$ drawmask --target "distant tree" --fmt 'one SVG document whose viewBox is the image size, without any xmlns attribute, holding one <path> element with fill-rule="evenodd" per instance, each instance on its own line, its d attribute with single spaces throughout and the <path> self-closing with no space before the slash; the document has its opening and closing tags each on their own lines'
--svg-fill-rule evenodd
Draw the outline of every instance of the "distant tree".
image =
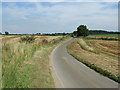
<svg viewBox="0 0 120 90">
<path fill-rule="evenodd" d="M 9 33 L 10 32 L 5 32 L 5 35 L 8 35 Z"/>
<path fill-rule="evenodd" d="M 62 32 L 63 36 L 67 34 L 63 32 L 63 34 Z"/>
<path fill-rule="evenodd" d="M 77 31 L 75 31 L 74 30 L 73 35 L 77 36 Z"/>
<path fill-rule="evenodd" d="M 1 35 L 2 35 L 1 31 L 0 34 Z"/>
<path fill-rule="evenodd" d="M 89 29 L 88 31 L 87 26 L 83 25 L 80 25 L 77 29 L 77 37 L 80 36 L 88 36 L 89 34 Z"/>
<path fill-rule="evenodd" d="M 120 32 L 107 31 L 103 30 L 89 30 L 89 34 L 120 34 Z"/>
<path fill-rule="evenodd" d="M 36 33 L 37 35 L 41 35 L 41 33 Z"/>
</svg>

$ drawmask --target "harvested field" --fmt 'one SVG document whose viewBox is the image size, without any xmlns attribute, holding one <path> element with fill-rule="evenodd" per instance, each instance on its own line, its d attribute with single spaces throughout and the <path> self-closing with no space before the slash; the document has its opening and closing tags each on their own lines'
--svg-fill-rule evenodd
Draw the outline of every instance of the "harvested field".
<svg viewBox="0 0 120 90">
<path fill-rule="evenodd" d="M 101 49 L 101 47 L 105 47 L 106 49 L 108 49 L 108 52 L 110 50 L 112 51 L 112 54 L 113 54 L 113 52 L 115 52 L 114 56 L 116 55 L 117 56 L 118 53 L 116 52 L 119 51 L 117 49 L 118 48 L 118 45 L 116 41 L 111 41 L 110 42 L 108 41 L 107 43 L 106 41 L 102 41 L 101 40 L 100 41 L 98 40 L 98 41 L 92 41 L 91 39 L 90 41 L 87 41 L 87 43 L 83 45 L 83 41 L 84 43 L 86 42 L 84 40 L 81 40 L 81 38 L 74 41 L 73 43 L 70 44 L 68 47 L 68 50 L 73 55 L 76 57 L 82 60 L 86 61 L 104 70 L 106 70 L 116 76 L 119 76 L 119 71 L 118 71 L 119 69 L 118 69 L 118 63 L 120 61 L 116 60 L 117 58 L 115 59 L 115 58 L 111 58 L 111 57 L 109 57 L 109 55 L 107 55 L 101 52 L 105 48 Z M 112 46 L 114 46 L 114 48 L 112 48 Z M 99 47 L 99 51 L 98 48 L 95 47 Z M 101 47 L 99 47 L 101 45 Z M 88 42 L 89 42 L 89 45 Z M 99 46 L 98 46 L 99 43 Z M 108 44 L 111 44 L 111 45 Z M 91 43 L 91 42 L 93 42 Z M 97 43 L 97 45 L 96 44 Z M 81 46 L 83 46 L 81 47 Z M 83 48 L 83 47 L 85 47 Z M 98 51 L 96 52 L 96 51 Z M 81 42 L 82 41 L 82 42 Z M 111 46 L 111 47 L 110 46 Z M 107 52 L 107 51 L 106 51 Z M 107 53 L 108 54 L 108 53 Z"/>
<path fill-rule="evenodd" d="M 112 41 L 108 40 L 110 41 L 106 40 L 87 40 L 86 42 L 89 46 L 93 48 L 97 51 L 103 53 L 117 58 L 120 57 L 119 47 L 119 43 L 118 42 L 120 41 Z"/>
</svg>

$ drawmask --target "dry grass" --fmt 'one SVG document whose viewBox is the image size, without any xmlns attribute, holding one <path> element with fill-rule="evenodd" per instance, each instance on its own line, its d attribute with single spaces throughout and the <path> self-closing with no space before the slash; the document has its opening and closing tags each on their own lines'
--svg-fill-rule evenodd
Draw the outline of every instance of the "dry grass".
<svg viewBox="0 0 120 90">
<path fill-rule="evenodd" d="M 35 36 L 36 38 L 34 42 L 32 43 L 28 43 L 20 42 L 20 38 L 22 37 L 24 37 L 19 35 L 11 36 L 7 35 L 9 36 L 3 36 L 2 39 L 2 62 L 3 73 L 2 71 L 3 77 L 2 76 L 3 84 L 3 88 L 54 88 L 54 82 L 53 77 L 52 77 L 50 68 L 49 63 L 49 55 L 52 50 L 63 38 L 62 36 Z M 42 40 L 47 40 L 48 43 L 46 43 Z"/>
<path fill-rule="evenodd" d="M 118 42 L 120 41 L 109 41 L 105 40 L 107 41 L 101 40 L 90 40 L 86 41 L 90 47 L 94 48 L 96 51 L 103 53 L 107 55 L 109 55 L 117 58 L 120 57 L 119 47 L 119 43 Z"/>
<path fill-rule="evenodd" d="M 79 44 L 82 49 L 92 52 L 97 53 L 92 47 L 88 46 L 86 42 L 81 38 L 79 38 L 77 43 Z"/>
<path fill-rule="evenodd" d="M 78 42 L 81 43 L 79 39 L 78 39 L 72 43 L 68 46 L 68 48 L 72 54 L 73 54 L 77 57 L 88 62 L 90 62 L 90 63 L 95 65 L 103 69 L 104 70 L 106 70 L 111 73 L 117 76 L 119 76 L 118 67 L 118 62 L 120 61 L 116 60 L 115 59 L 101 53 L 97 54 L 99 53 L 92 53 L 89 51 L 80 47 L 80 43 L 79 45 Z M 96 50 L 93 45 L 91 45 L 94 50 Z M 85 47 L 88 47 L 86 46 L 85 45 L 84 43 L 84 46 Z"/>
</svg>

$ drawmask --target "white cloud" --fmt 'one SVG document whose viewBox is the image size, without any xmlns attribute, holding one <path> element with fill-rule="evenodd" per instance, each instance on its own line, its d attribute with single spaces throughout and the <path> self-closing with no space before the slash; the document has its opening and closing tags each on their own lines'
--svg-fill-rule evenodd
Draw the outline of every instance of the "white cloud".
<svg viewBox="0 0 120 90">
<path fill-rule="evenodd" d="M 4 21 L 3 24 L 5 30 L 10 30 L 11 33 L 26 33 L 47 32 L 71 32 L 76 29 L 77 26 L 81 24 L 86 24 L 89 28 L 90 29 L 97 29 L 114 30 L 118 30 L 117 27 L 118 27 L 117 22 L 117 16 L 118 14 L 117 9 L 110 9 L 112 8 L 102 9 L 102 8 L 106 6 L 106 4 L 96 3 L 65 3 L 61 4 L 59 3 L 54 5 L 50 7 L 48 6 L 44 6 L 39 3 L 34 3 L 36 7 L 30 7 L 26 9 L 27 8 L 20 7 L 16 7 L 14 4 L 14 3 L 9 6 L 4 8 L 3 14 L 9 16 L 7 17 L 3 17 Z M 14 21 L 12 22 L 10 24 L 10 21 Z M 109 4 L 108 5 L 109 7 Z"/>
</svg>

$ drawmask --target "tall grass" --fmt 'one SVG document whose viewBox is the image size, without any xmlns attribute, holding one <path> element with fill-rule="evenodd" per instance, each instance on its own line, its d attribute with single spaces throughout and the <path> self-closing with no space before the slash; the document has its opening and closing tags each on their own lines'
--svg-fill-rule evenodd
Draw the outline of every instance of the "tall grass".
<svg viewBox="0 0 120 90">
<path fill-rule="evenodd" d="M 31 71 L 29 70 L 22 71 L 20 70 L 24 67 L 22 66 L 24 63 L 24 61 L 26 61 L 30 59 L 30 57 L 31 59 L 33 55 L 36 50 L 36 47 L 32 47 L 34 46 L 30 44 L 21 44 L 16 47 L 16 48 L 12 45 L 4 43 L 3 45 L 2 58 L 3 62 L 2 63 L 2 67 L 3 73 L 2 71 L 3 77 L 3 87 L 6 88 L 21 87 L 23 88 L 28 86 L 27 82 L 26 85 L 25 83 L 23 84 L 25 85 L 21 84 L 24 82 L 26 82 L 25 80 L 27 80 L 28 77 L 26 76 L 22 76 L 21 73 L 24 75 L 25 73 L 29 73 Z M 23 77 L 26 78 L 26 79 L 23 79 Z"/>
<path fill-rule="evenodd" d="M 2 87 L 5 88 L 32 88 L 30 87 L 38 88 L 36 87 L 43 88 L 51 88 L 55 87 L 54 84 L 54 82 L 50 72 L 49 61 L 49 55 L 53 48 L 60 42 L 65 39 L 66 39 L 66 37 L 62 37 L 55 39 L 54 39 L 50 41 L 46 40 L 42 40 L 42 42 L 38 41 L 37 42 L 33 41 L 36 39 L 32 39 L 32 43 L 30 40 L 31 37 L 26 37 L 20 38 L 20 42 L 16 43 L 9 43 L 3 42 L 2 45 L 2 82 Z M 35 55 L 37 51 L 40 51 L 40 54 L 39 52 L 36 59 L 35 56 Z M 37 83 L 35 82 L 38 82 L 38 84 L 38 85 L 36 85 Z M 34 79 L 37 78 L 39 79 Z M 33 82 L 34 80 L 34 84 Z M 38 81 L 40 81 L 39 83 Z M 44 60 L 45 59 L 47 60 Z"/>
</svg>

